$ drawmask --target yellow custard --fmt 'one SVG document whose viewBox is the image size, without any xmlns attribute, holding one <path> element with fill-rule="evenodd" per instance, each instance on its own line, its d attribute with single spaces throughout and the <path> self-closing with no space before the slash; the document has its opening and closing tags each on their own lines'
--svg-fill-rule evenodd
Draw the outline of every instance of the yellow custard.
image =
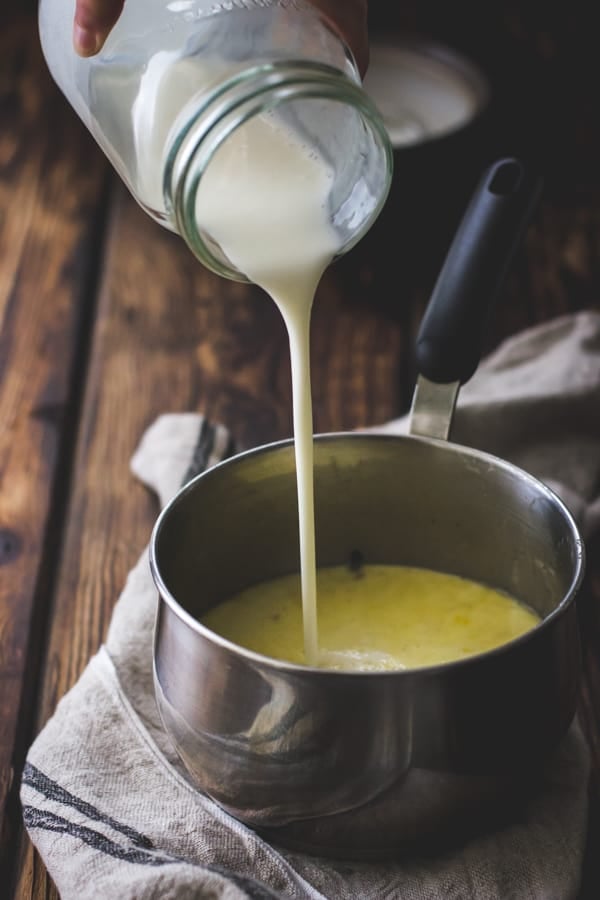
<svg viewBox="0 0 600 900">
<path fill-rule="evenodd" d="M 399 566 L 367 565 L 356 570 L 343 566 L 317 570 L 319 667 L 359 671 L 385 671 L 439 664 L 488 650 L 509 641 L 534 627 L 540 617 L 509 596 L 469 580 L 429 570 Z M 297 574 L 262 583 L 244 591 L 209 611 L 201 621 L 210 629 L 237 644 L 267 656 L 305 665 L 300 579 Z"/>
</svg>

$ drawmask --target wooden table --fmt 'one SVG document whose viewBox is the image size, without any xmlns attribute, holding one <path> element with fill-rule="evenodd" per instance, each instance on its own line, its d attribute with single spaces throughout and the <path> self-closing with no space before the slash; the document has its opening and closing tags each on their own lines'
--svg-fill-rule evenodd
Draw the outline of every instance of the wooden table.
<svg viewBox="0 0 600 900">
<path fill-rule="evenodd" d="M 57 894 L 21 829 L 18 802 L 19 775 L 28 745 L 100 644 L 125 577 L 147 540 L 157 511 L 154 499 L 129 473 L 129 459 L 144 429 L 163 411 L 199 410 L 228 426 L 239 444 L 248 446 L 291 435 L 290 373 L 284 328 L 275 307 L 255 289 L 221 280 L 201 268 L 178 238 L 160 229 L 137 207 L 51 81 L 41 59 L 33 11 L 26 6 L 0 13 L 0 664 L 0 815 L 2 822 L 1 896 L 48 898 Z M 373 2 L 374 25 L 415 27 L 464 51 L 485 68 L 493 86 L 492 112 L 470 143 L 437 148 L 429 157 L 398 159 L 398 184 L 407 191 L 405 203 L 394 197 L 370 239 L 326 274 L 316 299 L 313 332 L 315 431 L 346 429 L 381 422 L 406 410 L 412 390 L 412 339 L 456 221 L 484 162 L 514 150 L 537 157 L 546 174 L 546 193 L 510 277 L 490 334 L 489 347 L 521 328 L 572 310 L 600 308 L 600 119 L 597 110 L 596 32 L 577 3 L 556 14 L 519 9 L 522 4 L 408 3 L 396 14 Z M 598 853 L 600 797 L 600 541 L 588 546 L 588 577 L 580 606 L 584 651 L 581 718 L 593 754 L 590 834 L 582 898 L 600 896 Z"/>
</svg>

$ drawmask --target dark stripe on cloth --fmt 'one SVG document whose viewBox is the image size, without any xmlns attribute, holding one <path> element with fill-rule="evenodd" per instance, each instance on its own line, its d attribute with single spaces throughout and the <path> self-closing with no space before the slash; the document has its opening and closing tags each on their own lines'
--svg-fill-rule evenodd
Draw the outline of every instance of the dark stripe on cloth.
<svg viewBox="0 0 600 900">
<path fill-rule="evenodd" d="M 134 844 L 152 850 L 153 845 L 150 839 L 129 826 L 120 822 L 101 812 L 94 806 L 69 792 L 30 763 L 26 763 L 23 772 L 22 783 L 31 787 L 49 799 L 74 809 L 91 819 L 107 825 L 131 840 Z"/>
<path fill-rule="evenodd" d="M 223 454 L 222 459 L 224 460 L 228 459 L 237 453 L 237 448 L 234 440 L 232 436 L 229 436 L 229 439 Z"/>
<path fill-rule="evenodd" d="M 36 828 L 57 833 L 62 833 L 81 840 L 96 850 L 110 856 L 126 862 L 155 866 L 175 863 L 180 860 L 159 855 L 158 853 L 143 849 L 138 846 L 123 847 L 96 830 L 72 822 L 62 817 L 47 811 L 42 811 L 30 806 L 22 806 L 23 817 L 26 827 L 32 829 Z"/>
<path fill-rule="evenodd" d="M 218 865 L 201 865 L 178 857 L 162 855 L 155 851 L 148 851 L 138 847 L 123 847 L 101 833 L 85 826 L 71 822 L 64 818 L 48 811 L 42 811 L 26 804 L 22 809 L 24 822 L 28 829 L 41 829 L 55 833 L 68 835 L 85 843 L 97 851 L 123 862 L 156 867 L 165 865 L 184 864 L 192 866 L 202 872 L 219 875 L 244 891 L 249 900 L 283 900 L 282 895 L 274 892 L 261 882 L 238 874 Z"/>
<path fill-rule="evenodd" d="M 203 419 L 191 460 L 182 482 L 182 486 L 206 469 L 210 457 L 214 447 L 216 432 L 215 426 L 211 424 L 205 419 Z"/>
</svg>

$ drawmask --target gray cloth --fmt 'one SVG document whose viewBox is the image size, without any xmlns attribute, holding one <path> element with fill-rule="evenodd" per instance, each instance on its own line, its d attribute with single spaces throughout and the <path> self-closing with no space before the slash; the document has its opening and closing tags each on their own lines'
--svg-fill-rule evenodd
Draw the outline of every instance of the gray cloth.
<svg viewBox="0 0 600 900">
<path fill-rule="evenodd" d="M 25 824 L 64 900 L 147 898 L 288 898 L 342 900 L 392 900 L 507 900 L 513 898 L 560 900 L 577 896 L 585 840 L 589 760 L 587 748 L 576 723 L 545 770 L 543 788 L 512 823 L 445 855 L 380 864 L 336 863 L 274 848 L 191 787 L 160 724 L 152 691 L 152 636 L 156 597 L 145 552 L 128 579 L 114 612 L 107 640 L 30 748 L 20 790 Z M 600 315 L 588 313 L 557 320 L 509 340 L 484 363 L 459 400 L 457 439 L 505 455 L 549 482 L 566 500 L 588 534 L 599 523 L 600 426 Z M 193 473 L 213 464 L 230 449 L 228 434 L 194 414 L 164 415 L 145 434 L 132 462 L 134 473 L 157 492 L 163 505 Z M 407 421 L 399 420 L 383 430 L 404 430 Z"/>
</svg>

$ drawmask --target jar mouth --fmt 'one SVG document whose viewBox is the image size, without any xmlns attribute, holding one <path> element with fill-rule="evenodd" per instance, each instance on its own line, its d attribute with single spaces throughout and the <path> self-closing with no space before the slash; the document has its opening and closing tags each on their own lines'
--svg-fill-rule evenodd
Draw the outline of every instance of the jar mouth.
<svg viewBox="0 0 600 900">
<path fill-rule="evenodd" d="M 333 123 L 317 115 L 313 121 L 315 145 L 324 145 L 330 137 L 328 151 L 334 172 L 332 222 L 342 228 L 340 256 L 357 243 L 369 229 L 381 211 L 390 189 L 393 169 L 393 152 L 385 126 L 374 104 L 359 85 L 337 69 L 320 63 L 284 61 L 270 63 L 244 70 L 223 83 L 186 116 L 186 126 L 178 132 L 171 144 L 166 161 L 163 187 L 168 214 L 174 218 L 179 232 L 197 258 L 209 269 L 232 280 L 249 283 L 250 279 L 230 261 L 216 240 L 198 226 L 197 195 L 200 183 L 214 155 L 231 134 L 255 116 L 276 110 L 308 109 L 307 102 L 331 103 L 330 111 L 351 111 L 345 118 L 352 126 L 352 133 L 358 144 L 350 158 L 355 168 L 348 168 L 348 154 L 335 151 L 343 136 L 337 135 Z M 347 143 L 337 150 L 346 150 Z M 344 156 L 345 165 L 337 156 Z"/>
</svg>

